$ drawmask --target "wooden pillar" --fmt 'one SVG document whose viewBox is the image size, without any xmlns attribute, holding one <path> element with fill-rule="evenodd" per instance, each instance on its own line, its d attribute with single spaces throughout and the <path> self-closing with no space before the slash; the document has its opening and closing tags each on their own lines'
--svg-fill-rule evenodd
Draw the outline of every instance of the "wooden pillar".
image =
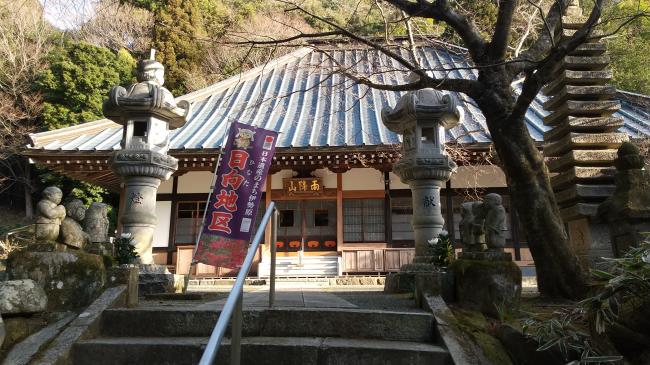
<svg viewBox="0 0 650 365">
<path fill-rule="evenodd" d="M 178 188 L 178 179 L 177 175 L 172 177 L 173 180 L 171 200 L 171 208 L 169 230 L 168 242 L 167 255 L 167 265 L 173 265 L 173 254 L 175 251 L 175 240 L 176 222 L 176 218 L 178 214 L 178 198 L 177 194 Z"/>
<path fill-rule="evenodd" d="M 388 245 L 388 247 L 392 247 L 392 220 L 391 207 L 390 184 L 390 177 L 388 171 L 384 171 L 384 182 L 385 220 L 385 239 Z"/>
<path fill-rule="evenodd" d="M 337 175 L 337 182 L 336 205 L 336 211 L 337 216 L 336 221 L 337 225 L 336 229 L 337 243 L 337 251 L 341 251 L 343 246 L 344 238 L 344 231 L 343 200 L 342 177 L 342 173 L 338 172 Z"/>
</svg>

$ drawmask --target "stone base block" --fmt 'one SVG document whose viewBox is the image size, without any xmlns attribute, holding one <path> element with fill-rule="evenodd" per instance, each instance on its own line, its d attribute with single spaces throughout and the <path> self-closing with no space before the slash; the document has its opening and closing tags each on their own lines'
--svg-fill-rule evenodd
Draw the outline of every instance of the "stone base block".
<svg viewBox="0 0 650 365">
<path fill-rule="evenodd" d="M 16 252 L 9 257 L 7 265 L 8 276 L 11 280 L 26 279 L 34 280 L 39 286 L 43 288 L 48 298 L 47 310 L 54 311 L 73 309 L 87 306 L 101 293 L 105 282 L 105 269 L 102 257 L 76 250 L 66 252 Z"/>
<path fill-rule="evenodd" d="M 571 249 L 578 257 L 584 268 L 588 268 L 602 261 L 601 257 L 614 257 L 609 231 L 606 224 L 600 224 L 594 220 L 589 218 L 582 218 L 578 219 L 565 221 L 568 228 L 569 241 Z"/>
<path fill-rule="evenodd" d="M 437 271 L 439 272 L 421 273 L 415 273 L 415 299 L 419 306 L 425 309 L 427 305 L 426 298 L 428 296 L 441 296 L 444 300 L 449 301 L 453 300 L 453 276 L 446 272 Z"/>
<path fill-rule="evenodd" d="M 414 293 L 417 304 L 424 304 L 425 296 L 438 295 L 442 296 L 446 300 L 451 300 L 453 297 L 453 283 L 452 276 L 445 272 L 439 271 L 403 271 L 396 273 L 392 273 L 386 276 L 384 288 L 384 293 Z"/>
<path fill-rule="evenodd" d="M 472 310 L 479 311 L 494 318 L 498 317 L 500 308 L 511 309 L 518 306 L 522 287 L 522 274 L 518 266 L 512 261 L 482 259 L 484 260 L 473 260 L 462 258 L 453 262 L 449 268 L 454 278 L 454 291 L 455 297 L 460 306 Z"/>
<path fill-rule="evenodd" d="M 148 265 L 139 265 L 139 295 L 143 296 L 147 294 L 164 293 L 171 293 L 175 292 L 175 280 L 174 275 L 169 272 L 165 266 L 152 264 Z"/>
<path fill-rule="evenodd" d="M 138 306 L 139 272 L 139 268 L 135 266 L 121 266 L 119 267 L 112 267 L 107 270 L 107 286 L 111 287 L 119 285 L 127 285 L 126 300 L 126 306 L 130 308 Z"/>
<path fill-rule="evenodd" d="M 399 272 L 395 273 L 391 273 L 386 276 L 384 287 L 384 293 L 396 294 L 401 293 L 410 293 L 414 292 L 415 288 L 415 273 L 411 272 Z"/>
</svg>

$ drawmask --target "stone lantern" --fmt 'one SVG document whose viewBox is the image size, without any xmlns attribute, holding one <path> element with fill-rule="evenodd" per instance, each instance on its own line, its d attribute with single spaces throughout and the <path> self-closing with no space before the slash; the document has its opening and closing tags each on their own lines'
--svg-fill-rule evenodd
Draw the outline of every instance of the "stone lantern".
<svg viewBox="0 0 650 365">
<path fill-rule="evenodd" d="M 402 157 L 393 167 L 394 172 L 411 188 L 413 200 L 413 214 L 412 225 L 415 235 L 415 259 L 406 269 L 420 271 L 432 271 L 429 241 L 437 238 L 444 224 L 440 203 L 440 190 L 449 179 L 456 166 L 455 162 L 444 152 L 445 130 L 459 124 L 460 112 L 457 99 L 451 95 L 430 88 L 409 92 L 402 96 L 394 108 L 387 108 L 382 111 L 382 120 L 388 129 L 403 136 Z"/>
<path fill-rule="evenodd" d="M 171 92 L 162 86 L 164 82 L 164 66 L 154 59 L 154 49 L 149 59 L 139 61 L 137 71 L 137 82 L 126 89 L 117 85 L 109 92 L 109 99 L 103 104 L 103 112 L 106 118 L 123 125 L 123 133 L 120 150 L 114 152 L 110 159 L 111 168 L 122 180 L 124 202 L 121 207 L 119 219 L 123 234 L 130 235 L 134 242 L 142 264 L 153 264 L 152 249 L 154 232 L 157 222 L 155 211 L 157 189 L 162 181 L 168 179 L 177 169 L 178 163 L 177 159 L 168 155 L 170 130 L 184 126 L 191 107 L 187 101 L 176 102 Z"/>
</svg>

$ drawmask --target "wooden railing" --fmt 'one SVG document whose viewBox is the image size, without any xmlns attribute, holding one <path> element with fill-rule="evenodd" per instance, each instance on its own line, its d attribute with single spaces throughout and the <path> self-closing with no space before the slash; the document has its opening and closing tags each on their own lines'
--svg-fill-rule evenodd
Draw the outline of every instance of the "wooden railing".
<svg viewBox="0 0 650 365">
<path fill-rule="evenodd" d="M 394 272 L 399 271 L 400 267 L 404 265 L 412 262 L 415 252 L 415 248 L 346 248 L 342 250 L 341 271 L 345 273 L 376 272 Z"/>
</svg>

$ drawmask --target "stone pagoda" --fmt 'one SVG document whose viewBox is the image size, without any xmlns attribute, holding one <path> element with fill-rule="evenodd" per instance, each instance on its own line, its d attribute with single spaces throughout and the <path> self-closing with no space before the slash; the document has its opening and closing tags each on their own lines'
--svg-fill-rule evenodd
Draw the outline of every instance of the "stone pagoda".
<svg viewBox="0 0 650 365">
<path fill-rule="evenodd" d="M 120 86 L 114 87 L 109 94 L 109 99 L 103 104 L 103 112 L 106 118 L 123 125 L 123 134 L 120 150 L 114 152 L 110 160 L 110 166 L 122 180 L 121 204 L 118 218 L 121 226 L 121 233 L 130 237 L 134 242 L 141 264 L 153 264 L 152 251 L 154 232 L 157 223 L 156 210 L 156 194 L 161 181 L 166 180 L 177 170 L 178 162 L 176 158 L 168 155 L 170 130 L 182 127 L 185 123 L 191 107 L 187 101 L 176 102 L 170 91 L 163 87 L 164 79 L 164 66 L 154 59 L 155 50 L 152 50 L 150 59 L 138 62 L 137 82 L 126 89 Z"/>
<path fill-rule="evenodd" d="M 625 133 L 618 133 L 617 129 L 623 125 L 623 118 L 612 116 L 620 107 L 615 88 L 609 84 L 613 73 L 608 67 L 610 60 L 606 53 L 606 45 L 598 39 L 592 39 L 581 45 L 574 51 L 565 57 L 564 61 L 556 71 L 554 81 L 544 87 L 543 91 L 549 98 L 543 107 L 551 113 L 544 120 L 544 124 L 553 128 L 545 133 L 543 151 L 550 172 L 555 174 L 551 181 L 562 216 L 568 228 L 572 248 L 585 264 L 591 258 L 612 255 L 606 228 L 595 224 L 591 219 L 596 213 L 599 204 L 614 192 L 614 171 L 613 162 L 616 157 L 616 149 L 629 138 Z M 562 36 L 570 36 L 583 25 L 587 18 L 583 14 L 577 1 L 573 1 L 563 18 Z"/>
</svg>

